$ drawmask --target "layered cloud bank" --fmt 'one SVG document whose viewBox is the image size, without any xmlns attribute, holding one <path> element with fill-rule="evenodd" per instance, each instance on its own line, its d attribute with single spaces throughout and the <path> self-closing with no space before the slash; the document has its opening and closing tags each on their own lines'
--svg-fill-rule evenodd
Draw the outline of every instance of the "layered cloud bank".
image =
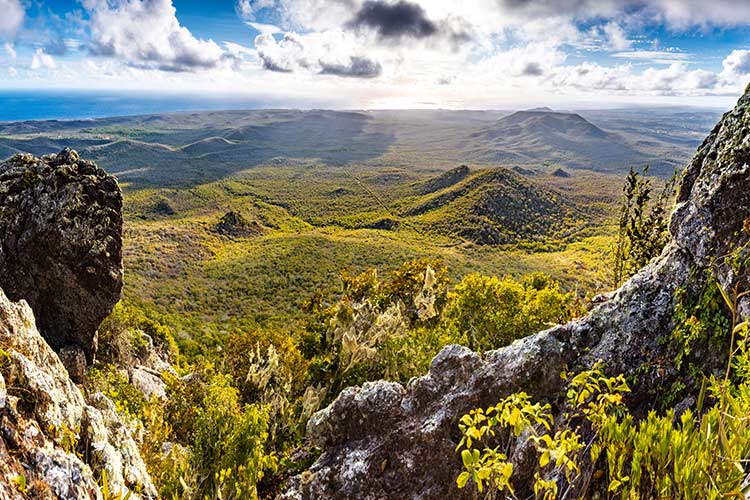
<svg viewBox="0 0 750 500">
<path fill-rule="evenodd" d="M 30 81 L 52 72 L 61 85 L 84 69 L 95 86 L 117 85 L 135 88 L 203 89 L 299 96 L 333 93 L 341 98 L 342 105 L 478 107 L 518 101 L 620 98 L 655 98 L 667 96 L 711 97 L 737 94 L 750 74 L 750 47 L 742 45 L 750 31 L 750 4 L 744 0 L 643 0 L 253 0 L 227 0 L 216 4 L 217 19 L 222 8 L 230 13 L 227 20 L 245 28 L 243 39 L 224 39 L 222 30 L 210 31 L 193 21 L 189 29 L 180 18 L 204 16 L 206 26 L 215 26 L 214 13 L 177 0 L 79 0 L 75 10 L 66 12 L 53 1 L 47 13 L 29 16 L 20 0 L 0 0 L 5 15 L 0 22 L 1 60 L 8 67 L 0 82 L 9 87 L 12 81 Z M 67 36 L 44 36 L 47 27 L 64 25 Z"/>
</svg>

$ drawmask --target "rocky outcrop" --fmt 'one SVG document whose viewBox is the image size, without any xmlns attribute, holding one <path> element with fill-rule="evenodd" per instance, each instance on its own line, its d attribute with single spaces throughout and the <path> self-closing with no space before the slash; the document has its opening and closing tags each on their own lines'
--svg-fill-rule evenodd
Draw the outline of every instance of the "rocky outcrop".
<svg viewBox="0 0 750 500">
<path fill-rule="evenodd" d="M 122 284 L 121 250 L 122 198 L 116 181 L 90 162 L 80 160 L 74 151 L 64 150 L 59 154 L 41 158 L 20 154 L 0 164 L 0 382 L 0 499 L 30 498 L 76 500 L 104 499 L 99 484 L 106 475 L 109 494 L 131 495 L 132 500 L 158 497 L 133 436 L 140 430 L 117 413 L 113 402 L 100 393 L 85 398 L 78 386 L 96 351 L 96 330 L 118 300 Z"/>
<path fill-rule="evenodd" d="M 87 401 L 81 391 L 70 379 L 59 358 L 37 330 L 32 310 L 24 301 L 12 303 L 0 289 L 0 381 L 0 460 L 0 499 L 23 499 L 30 498 L 75 500 L 102 499 L 99 483 L 105 473 L 111 494 L 132 492 L 131 499 L 157 498 L 157 494 L 133 437 L 135 429 L 117 414 L 113 403 L 102 394 L 94 394 Z"/>
<path fill-rule="evenodd" d="M 677 203 L 669 226 L 672 238 L 665 251 L 583 319 L 544 331 L 482 356 L 458 346 L 447 346 L 432 362 L 428 375 L 413 380 L 405 387 L 395 383 L 377 382 L 345 390 L 330 406 L 313 416 L 308 425 L 308 437 L 325 451 L 310 469 L 293 480 L 283 499 L 383 499 L 387 498 L 422 499 L 473 498 L 475 494 L 470 487 L 459 491 L 454 484 L 461 467 L 454 450 L 459 439 L 457 420 L 471 409 L 491 405 L 511 393 L 524 390 L 537 399 L 558 402 L 564 389 L 560 373 L 567 367 L 585 368 L 602 359 L 611 371 L 629 374 L 642 367 L 631 403 L 636 414 L 646 395 L 667 387 L 678 374 L 669 360 L 669 343 L 663 341 L 671 332 L 678 288 L 695 295 L 705 286 L 709 269 L 726 289 L 737 280 L 730 267 L 721 265 L 721 257 L 747 239 L 742 227 L 750 216 L 750 94 L 745 93 L 734 110 L 726 114 L 704 142 L 682 176 Z M 527 498 L 535 465 L 525 455 L 526 447 L 518 445 L 510 453 L 517 465 L 514 480 L 517 497 Z M 707 372 L 722 365 L 719 353 L 701 353 L 701 365 Z M 746 318 L 750 312 L 746 300 L 740 307 Z"/>
<path fill-rule="evenodd" d="M 28 155 L 18 155 L 0 164 L 0 286 L 11 300 L 26 300 L 34 312 L 40 331 L 52 348 L 82 351 L 88 362 L 92 361 L 97 348 L 96 335 L 97 328 L 119 299 L 122 286 L 122 214 L 122 196 L 116 180 L 92 163 L 80 159 L 75 151 L 66 149 L 57 154 L 39 158 Z"/>
</svg>

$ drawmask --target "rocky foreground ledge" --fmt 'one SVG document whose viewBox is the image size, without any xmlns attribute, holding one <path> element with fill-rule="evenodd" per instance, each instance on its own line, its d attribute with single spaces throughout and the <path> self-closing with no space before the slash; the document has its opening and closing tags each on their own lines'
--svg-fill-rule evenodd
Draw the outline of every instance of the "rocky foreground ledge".
<svg viewBox="0 0 750 500">
<path fill-rule="evenodd" d="M 0 499 L 64 499 L 68 500 L 101 499 L 100 478 L 105 473 L 111 491 L 125 494 L 132 490 L 131 499 L 156 498 L 157 494 L 133 436 L 135 429 L 118 415 L 112 402 L 99 392 L 87 399 L 69 377 L 59 358 L 36 329 L 33 313 L 25 301 L 12 303 L 0 289 Z"/>
<path fill-rule="evenodd" d="M 155 499 L 157 495 L 134 438 L 141 431 L 117 414 L 114 403 L 100 393 L 85 396 L 73 380 L 83 378 L 86 367 L 96 353 L 96 330 L 119 299 L 122 282 L 121 240 L 122 224 L 122 196 L 116 180 L 91 163 L 80 159 L 74 151 L 67 150 L 41 158 L 20 154 L 0 164 L 0 500 L 30 499 L 104 500 L 100 479 L 106 475 L 110 495 L 128 495 L 131 500 Z"/>
<path fill-rule="evenodd" d="M 567 368 L 585 369 L 602 359 L 613 372 L 629 374 L 648 366 L 648 373 L 640 373 L 629 404 L 636 413 L 681 376 L 671 362 L 668 343 L 658 341 L 672 332 L 677 290 L 684 289 L 689 294 L 699 294 L 705 285 L 709 268 L 721 285 L 729 289 L 737 278 L 728 268 L 715 265 L 726 252 L 738 245 L 743 222 L 750 217 L 750 94 L 747 90 L 733 111 L 726 114 L 704 142 L 682 175 L 676 207 L 670 223 L 671 240 L 661 255 L 619 289 L 611 299 L 580 320 L 542 332 L 482 356 L 458 346 L 447 346 L 433 361 L 428 375 L 413 380 L 406 386 L 380 381 L 345 390 L 329 407 L 316 414 L 308 424 L 308 437 L 325 452 L 309 470 L 293 479 L 282 499 L 450 499 L 476 498 L 471 488 L 457 490 L 455 481 L 461 469 L 455 450 L 459 438 L 457 420 L 473 408 L 490 406 L 511 393 L 523 390 L 537 399 L 555 403 L 565 395 L 560 373 Z M 529 447 L 518 441 L 510 454 L 515 464 L 514 484 L 518 498 L 529 497 L 536 461 Z M 706 373 L 722 366 L 722 352 L 696 352 Z M 744 301 L 739 309 L 748 317 L 748 302 Z M 683 409 L 695 403 L 687 399 L 677 405 Z"/>
</svg>

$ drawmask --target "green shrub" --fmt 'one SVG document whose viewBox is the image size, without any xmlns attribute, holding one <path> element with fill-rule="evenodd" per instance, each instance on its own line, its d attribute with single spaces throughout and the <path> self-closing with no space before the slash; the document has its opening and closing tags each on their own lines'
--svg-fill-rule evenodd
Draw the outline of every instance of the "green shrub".
<svg viewBox="0 0 750 500">
<path fill-rule="evenodd" d="M 230 378 L 225 375 L 215 375 L 206 386 L 202 406 L 198 409 L 191 450 L 191 464 L 196 480 L 194 498 L 251 499 L 257 499 L 257 485 L 266 471 L 273 471 L 278 463 L 275 455 L 266 453 L 265 446 L 268 435 L 268 416 L 265 408 L 255 405 L 240 405 L 237 390 L 230 385 Z"/>
<path fill-rule="evenodd" d="M 661 192 L 653 197 L 651 179 L 647 178 L 648 166 L 646 166 L 640 174 L 631 167 L 623 189 L 623 199 L 621 205 L 618 234 L 613 255 L 612 272 L 613 287 L 618 287 L 660 253 L 669 239 L 668 228 L 670 207 L 672 203 L 677 179 L 676 173 L 664 186 Z"/>
<path fill-rule="evenodd" d="M 570 319 L 575 311 L 573 307 L 575 296 L 571 293 L 563 293 L 556 282 L 542 275 L 533 275 L 519 282 L 508 277 L 502 279 L 474 274 L 470 274 L 463 279 L 449 295 L 445 313 L 445 319 L 450 328 L 455 329 L 471 349 L 484 351 L 501 347 L 509 344 L 514 340 L 539 331 L 551 325 L 561 323 Z"/>
<path fill-rule="evenodd" d="M 98 364 L 89 368 L 87 375 L 86 388 L 88 392 L 100 392 L 112 400 L 115 405 L 118 412 L 133 418 L 141 418 L 143 409 L 146 403 L 146 399 L 142 392 L 131 384 L 126 373 L 113 365 L 109 364 Z"/>
<path fill-rule="evenodd" d="M 287 333 L 259 330 L 229 337 L 222 371 L 233 374 L 232 385 L 238 389 L 241 402 L 247 404 L 259 403 L 266 406 L 269 416 L 269 439 L 276 450 L 283 451 L 295 445 L 303 437 L 305 420 L 302 416 L 302 398 L 307 388 L 305 384 L 309 361 L 304 359 L 291 336 Z"/>
<path fill-rule="evenodd" d="M 166 327 L 158 322 L 151 319 L 138 307 L 119 301 L 113 311 L 102 323 L 99 328 L 99 344 L 100 348 L 97 354 L 99 361 L 122 365 L 131 364 L 139 352 L 147 344 L 143 334 L 148 335 L 153 341 L 155 347 L 165 353 L 172 359 L 176 359 L 179 351 L 171 331 Z"/>
</svg>

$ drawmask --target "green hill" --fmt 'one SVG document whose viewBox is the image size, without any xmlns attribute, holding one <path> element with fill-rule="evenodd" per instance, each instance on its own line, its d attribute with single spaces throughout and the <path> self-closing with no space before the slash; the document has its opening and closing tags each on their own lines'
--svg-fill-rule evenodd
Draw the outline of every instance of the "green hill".
<svg viewBox="0 0 750 500">
<path fill-rule="evenodd" d="M 559 193 L 535 183 L 507 169 L 498 168 L 475 172 L 462 181 L 425 197 L 403 214 L 413 219 L 414 224 L 426 231 L 432 231 L 447 235 L 455 235 L 476 243 L 493 245 L 545 240 L 563 238 L 582 228 L 590 218 L 582 209 Z"/>
</svg>

